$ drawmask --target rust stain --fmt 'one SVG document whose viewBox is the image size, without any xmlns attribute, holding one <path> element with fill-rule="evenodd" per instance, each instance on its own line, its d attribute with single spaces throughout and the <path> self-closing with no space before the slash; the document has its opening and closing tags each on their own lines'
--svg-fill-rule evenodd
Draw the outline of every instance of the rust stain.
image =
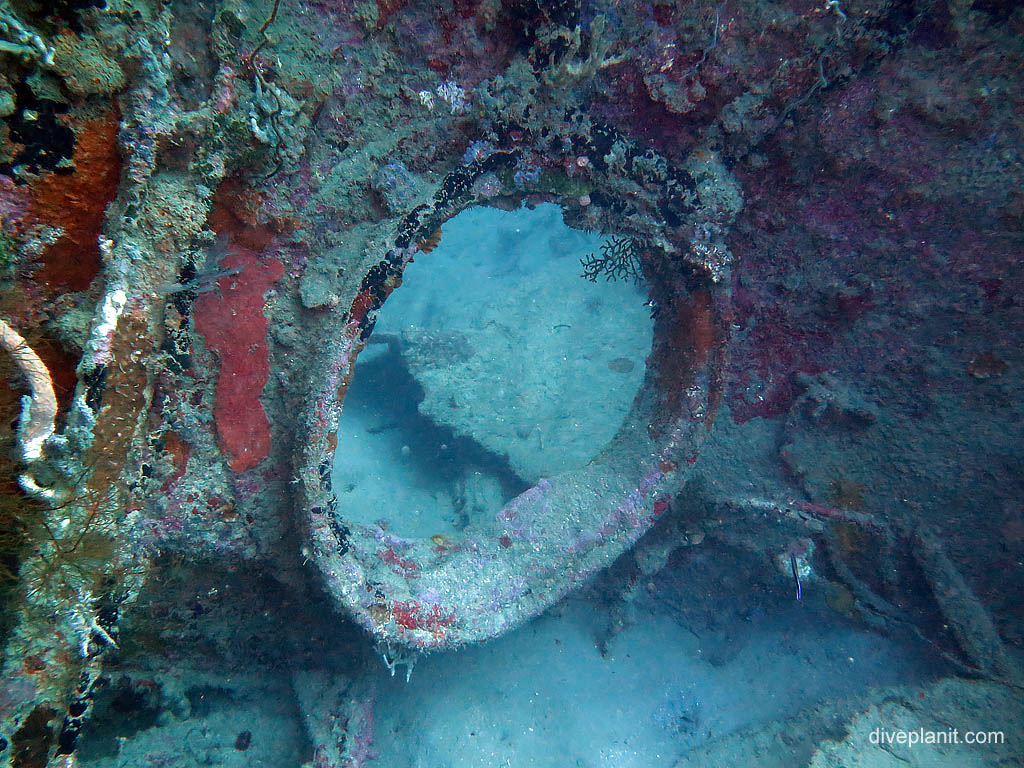
<svg viewBox="0 0 1024 768">
<path fill-rule="evenodd" d="M 679 413 L 686 388 L 694 381 L 697 373 L 706 366 L 713 365 L 717 356 L 721 355 L 723 336 L 716 324 L 715 315 L 715 300 L 708 290 L 696 290 L 689 295 L 686 301 L 669 321 L 669 326 L 661 333 L 656 352 L 656 385 L 663 398 L 662 412 L 666 420 Z M 704 422 L 706 428 L 710 430 L 721 397 L 720 384 L 713 377 L 709 382 L 708 407 Z M 660 423 L 653 428 L 653 434 L 659 434 L 665 424 Z"/>
<path fill-rule="evenodd" d="M 212 199 L 212 206 L 207 225 L 219 234 L 229 234 L 232 244 L 261 254 L 271 245 L 275 237 L 292 232 L 300 226 L 300 222 L 287 217 L 275 218 L 268 221 L 260 221 L 260 214 L 263 198 L 259 190 L 247 187 L 235 177 L 221 182 Z"/>
<path fill-rule="evenodd" d="M 442 234 L 441 227 L 437 227 L 428 237 L 421 241 L 417 242 L 417 247 L 424 253 L 429 253 L 437 247 L 441 240 Z"/>
<path fill-rule="evenodd" d="M 154 352 L 154 342 L 150 336 L 145 318 L 129 310 L 122 315 L 112 341 L 113 360 L 118 361 L 108 367 L 93 442 L 88 462 L 94 469 L 88 483 L 88 492 L 98 498 L 122 486 L 117 480 L 132 447 L 137 428 L 138 413 L 147 407 L 146 391 L 147 377 L 145 368 L 141 361 Z M 142 351 L 139 362 L 133 362 L 131 352 Z"/>
<path fill-rule="evenodd" d="M 122 164 L 117 144 L 119 113 L 115 108 L 105 117 L 85 122 L 78 128 L 73 158 L 74 172 L 67 175 L 49 173 L 34 184 L 30 214 L 44 224 L 61 227 L 65 233 L 44 252 L 36 280 L 52 289 L 63 289 L 74 292 L 86 290 L 99 272 L 100 258 L 98 243 L 106 207 L 116 196 Z"/>
</svg>

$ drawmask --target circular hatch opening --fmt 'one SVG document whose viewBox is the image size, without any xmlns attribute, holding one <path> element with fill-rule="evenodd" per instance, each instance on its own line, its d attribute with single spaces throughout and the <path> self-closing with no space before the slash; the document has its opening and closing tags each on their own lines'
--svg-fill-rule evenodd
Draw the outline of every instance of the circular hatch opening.
<svg viewBox="0 0 1024 768">
<path fill-rule="evenodd" d="M 584 278 L 584 263 L 605 257 L 612 238 L 568 228 L 557 205 L 546 203 L 510 211 L 480 206 L 467 209 L 445 223 L 440 243 L 404 268 L 403 281 L 380 310 L 366 348 L 358 358 L 340 420 L 332 481 L 340 512 L 349 524 L 373 526 L 400 537 L 455 539 L 493 518 L 503 505 L 545 478 L 585 465 L 615 436 L 641 387 L 654 329 L 645 288 L 629 273 L 616 280 Z"/>
</svg>

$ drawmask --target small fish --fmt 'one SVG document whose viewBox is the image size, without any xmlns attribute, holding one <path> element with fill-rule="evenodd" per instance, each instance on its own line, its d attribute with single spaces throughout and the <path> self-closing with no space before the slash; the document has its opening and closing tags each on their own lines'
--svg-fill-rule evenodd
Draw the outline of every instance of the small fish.
<svg viewBox="0 0 1024 768">
<path fill-rule="evenodd" d="M 194 289 L 198 292 L 204 292 L 215 287 L 215 283 L 222 277 L 239 273 L 244 269 L 244 265 L 220 270 L 212 273 L 204 273 L 185 283 L 162 284 L 157 290 L 158 293 L 165 294 L 171 294 Z"/>
<path fill-rule="evenodd" d="M 235 267 L 223 268 L 219 266 L 221 261 L 225 256 L 233 254 L 228 235 L 222 234 L 217 236 L 214 242 L 208 247 L 204 261 L 192 279 L 182 283 L 169 283 L 161 285 L 156 289 L 158 294 L 172 294 L 190 290 L 195 290 L 200 293 L 213 289 L 220 278 L 239 273 L 244 269 L 244 265 Z"/>
<path fill-rule="evenodd" d="M 790 555 L 790 560 L 791 568 L 795 582 L 796 590 L 796 597 L 797 601 L 802 601 L 802 585 L 799 573 L 796 555 L 791 552 Z"/>
</svg>

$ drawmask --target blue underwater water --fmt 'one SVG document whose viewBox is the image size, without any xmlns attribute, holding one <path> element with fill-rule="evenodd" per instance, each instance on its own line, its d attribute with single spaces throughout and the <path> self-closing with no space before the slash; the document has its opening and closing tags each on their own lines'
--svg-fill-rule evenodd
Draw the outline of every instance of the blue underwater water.
<svg viewBox="0 0 1024 768">
<path fill-rule="evenodd" d="M 401 284 L 379 315 L 369 347 L 361 354 L 347 398 L 339 441 L 352 449 L 336 452 L 333 484 L 348 521 L 371 524 L 384 517 L 391 532 L 411 536 L 452 535 L 471 524 L 475 515 L 494 514 L 504 503 L 543 477 L 587 461 L 613 436 L 638 390 L 651 340 L 651 322 L 641 290 L 630 282 L 591 283 L 581 278 L 581 262 L 605 240 L 566 227 L 557 206 L 544 204 L 533 210 L 470 209 L 445 224 L 442 244 L 407 267 Z M 540 311 L 555 295 L 561 306 L 558 312 Z M 629 371 L 610 370 L 611 361 Z"/>
</svg>

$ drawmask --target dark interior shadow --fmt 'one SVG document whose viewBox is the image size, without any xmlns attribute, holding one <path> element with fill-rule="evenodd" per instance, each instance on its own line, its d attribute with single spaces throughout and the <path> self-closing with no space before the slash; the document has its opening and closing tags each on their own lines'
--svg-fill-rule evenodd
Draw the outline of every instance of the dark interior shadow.
<svg viewBox="0 0 1024 768">
<path fill-rule="evenodd" d="M 394 430 L 408 450 L 410 466 L 416 475 L 423 478 L 425 485 L 453 484 L 468 472 L 480 472 L 498 479 L 505 500 L 513 498 L 531 487 L 511 469 L 507 456 L 494 453 L 470 438 L 458 435 L 452 429 L 438 424 L 420 412 L 418 406 L 425 396 L 422 387 L 411 374 L 401 353 L 399 341 L 393 336 L 382 334 L 371 339 L 370 345 L 386 345 L 386 351 L 357 364 L 344 406 L 361 411 L 370 434 Z"/>
</svg>

